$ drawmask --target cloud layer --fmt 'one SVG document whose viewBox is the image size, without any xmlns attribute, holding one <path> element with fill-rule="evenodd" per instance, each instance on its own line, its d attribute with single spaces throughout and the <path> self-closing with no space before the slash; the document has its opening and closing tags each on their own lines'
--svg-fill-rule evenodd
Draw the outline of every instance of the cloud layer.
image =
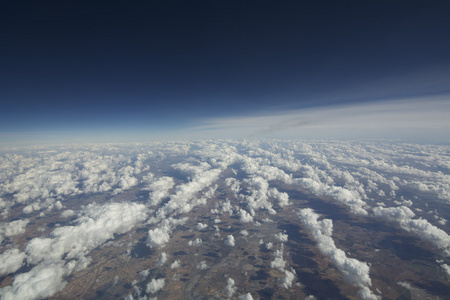
<svg viewBox="0 0 450 300">
<path fill-rule="evenodd" d="M 11 284 L 0 288 L 0 296 L 5 299 L 39 299 L 52 296 L 65 288 L 73 274 L 93 265 L 92 250 L 101 251 L 102 247 L 122 244 L 124 260 L 135 260 L 133 247 L 148 247 L 150 264 L 137 272 L 129 297 L 153 297 L 170 293 L 172 285 L 179 278 L 173 273 L 190 268 L 195 272 L 215 270 L 214 255 L 197 256 L 193 254 L 211 246 L 233 253 L 246 249 L 246 243 L 260 243 L 260 255 L 265 255 L 264 265 L 274 277 L 271 288 L 289 293 L 304 288 L 297 275 L 300 268 L 293 260 L 295 239 L 278 226 L 284 222 L 283 218 L 301 208 L 297 221 L 315 241 L 318 249 L 341 273 L 346 282 L 360 289 L 357 296 L 363 299 L 378 299 L 377 285 L 370 275 L 373 267 L 338 248 L 333 239 L 333 228 L 340 225 L 329 217 L 323 218 L 308 206 L 327 203 L 338 209 L 340 214 L 368 222 L 379 222 L 402 235 L 421 240 L 424 246 L 442 259 L 437 266 L 443 273 L 448 271 L 450 252 L 446 206 L 450 201 L 450 164 L 448 160 L 448 147 L 422 144 L 405 144 L 382 141 L 372 142 L 282 140 L 209 141 L 116 145 L 59 146 L 3 150 L 0 165 L 0 276 L 6 276 Z M 219 287 L 223 297 L 251 297 L 256 294 L 241 284 L 241 279 L 234 273 Z M 176 243 L 183 244 L 183 250 L 195 260 L 189 260 L 184 255 L 176 256 L 169 251 Z M 179 230 L 188 230 L 187 238 L 180 241 Z M 161 269 L 161 274 L 150 273 L 153 268 Z M 163 277 L 164 272 L 172 275 Z"/>
</svg>

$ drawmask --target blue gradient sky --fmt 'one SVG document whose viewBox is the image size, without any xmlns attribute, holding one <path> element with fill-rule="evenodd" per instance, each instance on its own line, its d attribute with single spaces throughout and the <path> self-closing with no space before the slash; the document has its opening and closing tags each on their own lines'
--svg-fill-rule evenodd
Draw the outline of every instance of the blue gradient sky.
<svg viewBox="0 0 450 300">
<path fill-rule="evenodd" d="M 1 144 L 67 141 L 71 142 L 168 139 L 173 138 L 231 137 L 266 136 L 265 123 L 253 123 L 244 134 L 238 134 L 241 130 L 223 130 L 227 120 L 246 120 L 242 126 L 260 116 L 277 116 L 273 120 L 278 125 L 289 112 L 295 112 L 293 124 L 304 124 L 305 112 L 323 110 L 328 119 L 330 114 L 359 113 L 369 107 L 382 115 L 383 107 L 408 107 L 391 103 L 414 103 L 418 110 L 409 115 L 417 121 L 415 127 L 409 122 L 379 131 L 375 134 L 351 134 L 357 123 L 349 123 L 345 132 L 317 135 L 326 138 L 381 138 L 386 131 L 386 138 L 405 138 L 404 130 L 417 131 L 407 139 L 450 143 L 445 112 L 449 116 L 450 70 L 450 1 L 171 1 L 158 1 L 3 1 L 0 13 L 0 97 L 2 104 L 0 115 L 0 134 Z M 303 126 L 289 126 L 290 132 L 269 130 L 272 136 L 314 137 L 314 131 L 304 132 Z M 430 112 L 423 118 L 434 119 L 433 127 L 419 119 L 421 103 L 428 102 Z M 337 124 L 324 121 L 330 130 L 336 128 Z M 375 131 L 380 124 L 372 123 Z M 440 116 L 433 118 L 434 111 Z"/>
</svg>

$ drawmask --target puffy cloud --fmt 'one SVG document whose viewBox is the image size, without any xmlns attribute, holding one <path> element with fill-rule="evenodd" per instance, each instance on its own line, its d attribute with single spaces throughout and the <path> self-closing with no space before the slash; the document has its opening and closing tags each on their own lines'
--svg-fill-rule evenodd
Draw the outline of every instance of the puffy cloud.
<svg viewBox="0 0 450 300">
<path fill-rule="evenodd" d="M 53 209 L 51 208 L 58 210 L 62 209 L 63 207 L 62 203 L 60 201 L 56 201 L 53 205 L 54 206 L 49 208 L 49 209 Z"/>
<path fill-rule="evenodd" d="M 431 224 L 425 219 L 420 218 L 418 219 L 412 219 L 406 222 L 401 223 L 402 227 L 406 230 L 414 233 L 424 240 L 431 243 L 443 251 L 443 255 L 450 256 L 450 236 L 444 231 Z"/>
<path fill-rule="evenodd" d="M 197 230 L 200 230 L 198 231 L 206 229 L 208 226 L 207 224 L 199 223 L 197 223 Z"/>
<path fill-rule="evenodd" d="M 233 209 L 231 203 L 229 199 L 227 199 L 227 200 L 221 203 L 220 206 L 221 210 L 223 213 L 227 213 L 231 216 L 233 213 Z"/>
<path fill-rule="evenodd" d="M 68 275 L 73 272 L 77 272 L 82 270 L 86 268 L 92 261 L 93 260 L 89 257 L 82 256 L 76 260 L 72 260 L 67 263 L 66 262 L 67 271 L 67 275 Z"/>
<path fill-rule="evenodd" d="M 63 279 L 72 272 L 84 269 L 91 260 L 83 256 L 91 250 L 99 246 L 109 239 L 113 238 L 115 234 L 121 234 L 129 231 L 132 227 L 146 218 L 146 208 L 143 204 L 123 203 L 111 203 L 106 205 L 90 204 L 84 208 L 75 222 L 76 225 L 56 228 L 51 234 L 51 238 L 33 238 L 25 247 L 25 253 L 19 253 L 17 251 L 7 252 L 16 262 L 10 266 L 10 271 L 18 267 L 20 261 L 26 255 L 26 259 L 29 264 L 37 264 L 29 272 L 16 275 L 12 284 L 1 289 L 0 294 L 3 299 L 37 299 L 49 297 L 64 287 L 65 283 Z M 61 259 L 72 259 L 65 265 Z"/>
<path fill-rule="evenodd" d="M 161 221 L 156 228 L 149 230 L 148 235 L 146 242 L 147 246 L 151 248 L 156 247 L 163 247 L 170 239 L 170 235 L 173 229 L 174 228 L 179 225 L 183 225 L 186 222 L 187 218 L 175 219 L 171 217 Z M 154 219 L 147 221 L 150 223 L 157 223 L 159 219 L 152 218 Z"/>
<path fill-rule="evenodd" d="M 346 256 L 345 252 L 337 248 L 331 236 L 332 232 L 332 221 L 328 219 L 324 219 L 318 222 L 319 215 L 315 213 L 312 209 L 306 208 L 299 211 L 300 218 L 305 227 L 309 230 L 316 241 L 319 249 L 322 254 L 329 257 L 335 266 L 341 271 L 344 276 L 344 280 L 362 289 L 358 295 L 366 297 L 365 299 L 379 299 L 379 297 L 373 294 L 368 288 L 371 284 L 371 280 L 369 274 L 369 266 L 365 263 Z M 376 298 L 366 298 L 370 296 Z"/>
<path fill-rule="evenodd" d="M 40 201 L 39 200 L 32 203 L 31 203 L 23 208 L 23 212 L 26 214 L 29 214 L 35 211 L 39 211 L 45 209 L 46 207 L 48 211 L 52 210 L 54 208 L 55 204 L 54 199 L 50 198 L 47 198 L 47 199 Z"/>
<path fill-rule="evenodd" d="M 130 166 L 126 166 L 118 171 L 119 175 L 118 186 L 114 191 L 113 194 L 117 194 L 125 190 L 127 190 L 134 186 L 138 185 L 138 179 L 134 177 L 133 176 L 134 172 L 134 168 Z"/>
<path fill-rule="evenodd" d="M 239 210 L 240 221 L 244 223 L 253 222 L 253 216 L 246 211 L 242 209 Z"/>
<path fill-rule="evenodd" d="M 218 187 L 217 183 L 216 185 L 209 187 L 209 188 L 204 194 L 205 197 L 208 198 L 212 198 Z"/>
<path fill-rule="evenodd" d="M 282 251 L 278 250 L 274 252 L 275 259 L 271 262 L 270 266 L 283 272 L 286 265 L 286 261 L 283 258 L 283 256 Z"/>
<path fill-rule="evenodd" d="M 247 293 L 247 294 L 239 296 L 239 299 L 242 300 L 252 300 L 254 299 L 250 293 Z"/>
<path fill-rule="evenodd" d="M 91 215 L 72 200 L 74 196 L 86 193 L 117 193 L 137 185 L 137 179 L 143 176 L 142 185 L 149 192 L 149 202 L 143 206 L 155 205 L 154 210 L 140 209 L 151 214 L 147 242 L 150 247 L 161 246 L 168 242 L 178 223 L 177 219 L 197 206 L 207 204 L 208 212 L 212 207 L 216 215 L 211 218 L 223 219 L 222 225 L 230 221 L 226 214 L 236 214 L 240 221 L 267 226 L 254 221 L 268 222 L 267 214 L 289 204 L 296 205 L 283 190 L 301 189 L 317 196 L 331 199 L 359 215 L 371 215 L 394 223 L 448 253 L 450 246 L 445 223 L 435 212 L 437 201 L 450 199 L 450 178 L 446 173 L 449 167 L 446 147 L 419 145 L 317 141 L 252 141 L 238 142 L 229 141 L 173 142 L 146 145 L 140 148 L 135 146 L 87 146 L 83 149 L 56 150 L 52 153 L 47 149 L 9 159 L 12 165 L 5 167 L 3 157 L 0 166 L 0 197 L 0 209 L 5 217 L 5 211 L 11 211 L 15 217 L 23 212 L 28 213 L 39 212 L 28 217 L 33 221 L 38 214 L 55 216 L 59 214 L 49 210 L 68 208 L 59 215 L 63 218 L 73 218 L 69 226 L 58 225 L 51 234 L 36 238 L 25 245 L 23 253 L 16 249 L 3 252 L 2 260 L 12 263 L 1 267 L 10 271 L 21 266 L 25 259 L 32 271 L 40 265 L 61 264 L 65 276 L 86 267 L 90 261 L 88 252 L 124 230 L 115 225 L 115 220 L 123 218 L 115 213 L 104 219 Z M 364 267 L 364 263 L 350 258 L 342 250 L 337 249 L 332 238 L 333 221 L 317 218 L 315 222 L 304 219 L 305 224 L 318 227 L 310 231 L 322 253 L 341 271 L 345 279 L 360 287 L 359 298 L 375 297 L 370 290 L 369 269 Z M 282 255 L 273 257 L 273 266 L 285 274 L 279 282 L 290 288 L 291 269 L 286 267 L 286 262 Z M 1 235 L 14 231 L 23 233 L 27 227 L 5 222 L 0 225 Z M 178 171 L 186 172 L 191 177 L 173 178 L 155 174 L 174 174 L 167 167 L 183 158 L 182 164 L 172 165 Z M 148 168 L 145 159 L 151 156 L 155 159 L 155 172 L 147 175 L 139 173 Z M 418 196 L 412 202 L 399 196 L 410 194 L 411 190 Z M 194 229 L 203 230 L 208 225 L 194 222 Z M 136 203 L 143 199 L 137 188 L 131 192 L 137 195 Z M 419 208 L 423 203 L 425 199 L 429 207 L 422 213 Z M 281 243 L 287 240 L 279 232 L 275 239 Z M 424 217 L 435 217 L 429 221 L 414 215 L 413 211 Z M 218 179 L 227 174 L 240 178 L 226 178 Z M 376 202 L 383 203 L 385 207 L 374 207 Z M 177 268 L 179 260 L 170 264 Z M 159 264 L 168 263 L 161 257 Z M 143 217 L 134 223 L 142 222 L 147 217 Z M 387 196 L 380 200 L 378 193 Z M 7 260 L 7 255 L 16 257 Z M 191 245 L 200 239 L 190 241 Z M 50 253 L 46 258 L 42 253 Z M 243 230 L 240 234 L 249 234 Z"/>
<path fill-rule="evenodd" d="M 23 220 L 18 220 L 12 221 L 8 223 L 4 223 L 0 224 L 0 235 L 10 236 L 14 236 L 19 235 L 24 233 L 26 225 L 30 222 L 27 218 Z"/>
<path fill-rule="evenodd" d="M 8 216 L 9 212 L 9 207 L 11 204 L 6 202 L 5 200 L 0 197 L 0 207 L 1 213 L 0 213 L 3 218 L 6 218 Z"/>
<path fill-rule="evenodd" d="M 288 235 L 281 232 L 280 232 L 276 234 L 275 233 L 275 237 L 277 241 L 282 242 L 287 242 L 288 238 Z"/>
<path fill-rule="evenodd" d="M 150 272 L 150 270 L 148 269 L 144 270 L 139 272 L 139 275 L 142 279 L 146 279 L 148 276 Z"/>
<path fill-rule="evenodd" d="M 277 200 L 278 200 L 278 204 L 281 208 L 290 204 L 289 200 L 289 196 L 288 194 L 284 192 L 280 192 L 275 188 L 271 188 L 268 192 L 269 197 L 271 197 Z"/>
<path fill-rule="evenodd" d="M 441 268 L 446 272 L 449 277 L 450 275 L 450 266 L 446 264 L 441 264 Z"/>
<path fill-rule="evenodd" d="M 127 232 L 138 223 L 144 221 L 147 216 L 145 205 L 132 203 L 111 203 L 106 205 L 91 204 L 86 207 L 82 212 L 79 218 L 75 221 L 77 225 L 73 226 L 65 226 L 57 228 L 53 231 L 50 238 L 34 238 L 26 245 L 25 250 L 27 254 L 27 262 L 35 264 L 43 260 L 55 260 L 59 259 L 64 255 L 69 259 L 78 257 L 82 254 L 95 248 L 114 237 L 114 234 L 121 234 Z"/>
<path fill-rule="evenodd" d="M 326 184 L 311 178 L 301 178 L 294 181 L 297 183 L 303 188 L 315 195 L 322 196 L 329 196 L 338 202 L 343 204 L 349 207 L 352 213 L 359 215 L 368 215 L 368 211 L 364 208 L 368 205 L 363 201 L 361 200 L 361 196 L 357 191 L 349 190 L 345 188 L 336 186 L 330 186 Z"/>
<path fill-rule="evenodd" d="M 374 295 L 370 289 L 368 287 L 364 286 L 357 292 L 357 296 L 361 299 L 366 300 L 378 300 L 381 298 L 377 295 Z"/>
<path fill-rule="evenodd" d="M 409 219 L 415 216 L 414 212 L 411 211 L 408 207 L 404 206 L 401 206 L 397 207 L 391 207 L 387 208 L 381 207 L 375 207 L 373 210 L 374 216 L 384 218 L 390 221 L 394 221 L 403 220 Z"/>
<path fill-rule="evenodd" d="M 397 282 L 397 284 L 409 290 L 411 290 L 412 287 L 410 283 L 406 282 Z"/>
<path fill-rule="evenodd" d="M 7 286 L 0 289 L 0 297 L 5 300 L 26 299 L 40 299 L 48 297 L 63 289 L 65 285 L 63 278 L 65 274 L 65 271 L 60 263 L 56 264 L 52 263 L 53 264 L 39 264 L 28 272 L 17 275 L 14 280 L 12 286 Z"/>
<path fill-rule="evenodd" d="M 218 179 L 223 169 L 212 169 L 206 171 L 200 172 L 193 177 L 191 181 L 185 184 L 179 185 L 175 187 L 175 194 L 172 195 L 167 203 L 163 207 L 158 210 L 157 214 L 160 219 L 164 219 L 168 214 L 174 214 L 187 213 L 191 211 L 196 205 L 201 204 L 205 204 L 205 199 L 200 199 L 194 202 L 196 194 L 209 186 Z M 210 196 L 212 196 L 210 192 Z"/>
<path fill-rule="evenodd" d="M 225 238 L 224 243 L 227 246 L 234 247 L 235 245 L 235 240 L 233 235 L 229 235 Z"/>
<path fill-rule="evenodd" d="M 41 165 L 15 177 L 10 183 L 5 186 L 7 192 L 14 193 L 14 197 L 17 203 L 24 203 L 35 199 L 44 198 L 42 199 L 48 198 L 50 194 L 63 195 L 75 195 L 80 193 L 79 189 L 76 187 L 76 183 L 73 179 L 73 175 L 66 171 L 61 170 L 57 171 L 49 170 L 48 166 L 44 165 Z"/>
<path fill-rule="evenodd" d="M 235 282 L 232 278 L 228 278 L 227 282 L 227 286 L 225 288 L 225 292 L 228 298 L 231 298 L 235 292 L 237 288 L 236 289 Z"/>
<path fill-rule="evenodd" d="M 72 217 L 75 213 L 74 211 L 69 209 L 70 210 L 66 210 L 61 213 L 61 217 L 63 218 L 67 218 Z"/>
<path fill-rule="evenodd" d="M 167 255 L 164 251 L 163 253 L 162 251 L 161 256 L 158 262 L 158 266 L 162 266 L 163 264 L 167 262 Z"/>
<path fill-rule="evenodd" d="M 282 287 L 288 289 L 293 286 L 292 285 L 292 284 L 295 278 L 295 270 L 292 269 L 291 271 L 287 270 L 284 270 L 285 277 L 279 279 L 280 282 Z"/>
<path fill-rule="evenodd" d="M 149 190 L 151 191 L 149 196 L 151 205 L 157 205 L 165 198 L 169 196 L 169 191 L 173 188 L 174 184 L 174 182 L 173 178 L 165 176 L 159 178 L 155 181 L 151 183 L 146 187 L 145 186 L 144 190 Z"/>
<path fill-rule="evenodd" d="M 112 186 L 126 188 L 120 182 L 122 178 L 127 181 L 131 175 L 137 174 L 148 168 L 143 161 L 149 156 L 141 153 L 137 154 L 133 147 L 125 146 L 118 146 L 114 147 L 94 145 L 90 146 L 81 146 L 45 147 L 21 149 L 22 155 L 8 155 L 7 160 L 0 168 L 0 177 L 4 175 L 2 167 L 6 167 L 8 180 L 2 189 L 8 193 L 13 193 L 15 198 L 19 203 L 40 198 L 45 198 L 51 195 L 55 196 L 76 195 L 81 193 L 102 192 L 110 190 Z M 109 186 L 108 190 L 103 188 Z"/>
<path fill-rule="evenodd" d="M 165 284 L 165 279 L 163 278 L 159 278 L 161 279 L 153 279 L 147 284 L 146 288 L 146 292 L 149 293 L 153 294 L 157 292 L 158 291 L 163 289 Z"/>
<path fill-rule="evenodd" d="M 422 192 L 426 192 L 430 190 L 429 189 L 427 185 L 421 182 L 415 181 L 411 182 L 409 182 L 408 185 L 410 187 L 418 190 Z"/>
<path fill-rule="evenodd" d="M 47 209 L 60 209 L 64 203 L 50 201 L 42 201 L 38 199 L 48 199 L 55 200 L 68 196 L 73 196 L 85 193 L 112 192 L 116 194 L 137 184 L 139 180 L 134 176 L 149 168 L 143 162 L 148 158 L 147 154 L 138 153 L 129 146 L 118 146 L 114 148 L 107 146 L 72 146 L 31 148 L 20 152 L 24 155 L 10 155 L 6 163 L 7 174 L 0 166 L 0 177 L 7 175 L 8 181 L 1 185 L 1 193 L 11 193 L 16 203 L 25 205 L 24 213 L 30 213 L 36 210 Z M 38 202 L 35 206 L 31 204 Z"/>
<path fill-rule="evenodd" d="M 344 275 L 344 279 L 349 282 L 357 286 L 371 286 L 371 280 L 369 276 L 369 266 L 365 263 L 359 261 L 355 259 L 349 258 L 346 256 L 345 252 L 340 249 L 333 249 L 332 256 L 332 260 Z"/>
<path fill-rule="evenodd" d="M 15 248 L 13 249 L 9 249 L 0 254 L 0 276 L 3 276 L 7 274 L 16 272 L 23 264 L 23 262 L 26 256 L 25 253 L 19 251 L 19 250 Z"/>
<path fill-rule="evenodd" d="M 196 160 L 197 164 L 195 165 L 188 163 L 181 163 L 173 164 L 172 166 L 173 168 L 181 171 L 190 175 L 196 175 L 211 168 L 211 167 L 207 162 L 197 161 Z"/>
<path fill-rule="evenodd" d="M 190 241 L 189 240 L 188 245 L 191 246 L 200 246 L 202 243 L 202 239 L 198 238 L 194 239 L 196 240 Z"/>
<path fill-rule="evenodd" d="M 249 208 L 250 209 L 255 211 L 264 209 L 268 210 L 268 212 L 272 214 L 276 214 L 276 212 L 273 208 L 272 204 L 269 200 L 269 194 L 268 196 L 269 187 L 269 183 L 264 178 L 257 176 L 259 177 L 253 177 L 244 180 L 249 186 L 250 195 L 245 195 L 245 199 Z"/>
<path fill-rule="evenodd" d="M 232 191 L 236 194 L 238 194 L 240 190 L 240 183 L 237 179 L 229 177 L 225 179 L 225 183 L 230 189 Z"/>
<path fill-rule="evenodd" d="M 291 148 L 292 146 L 291 144 L 285 145 L 285 147 L 281 146 L 278 144 L 272 144 L 267 150 L 260 148 L 253 148 L 254 153 L 260 157 L 266 157 L 270 159 L 271 165 L 275 166 L 283 170 L 296 171 L 300 168 L 301 164 L 297 160 L 292 157 L 294 153 Z"/>
<path fill-rule="evenodd" d="M 154 229 L 148 231 L 148 236 L 146 241 L 147 245 L 151 248 L 159 246 L 162 246 L 170 240 L 170 234 L 172 230 L 169 225 L 170 224 L 163 224 L 158 227 Z"/>
<path fill-rule="evenodd" d="M 288 184 L 292 183 L 292 176 L 287 174 L 282 170 L 276 167 L 265 164 L 261 164 L 262 160 L 255 159 L 248 156 L 241 156 L 240 159 L 243 162 L 242 169 L 248 173 L 256 176 L 254 177 L 259 177 L 263 178 L 268 181 L 277 180 Z"/>
<path fill-rule="evenodd" d="M 179 260 L 175 260 L 170 266 L 171 269 L 174 269 L 180 267 L 180 262 Z"/>
<path fill-rule="evenodd" d="M 389 221 L 398 223 L 406 231 L 412 232 L 424 240 L 431 243 L 443 251 L 444 256 L 450 256 L 450 236 L 444 231 L 431 224 L 426 220 L 422 218 L 416 219 L 412 219 L 415 215 L 408 207 L 404 206 L 398 207 L 388 207 L 390 208 L 377 207 L 373 209 L 374 215 L 377 217 L 383 218 Z"/>
<path fill-rule="evenodd" d="M 205 270 L 205 269 L 209 268 L 209 267 L 206 262 L 207 261 L 201 261 L 197 266 L 197 268 L 201 270 Z"/>
<path fill-rule="evenodd" d="M 133 298 L 132 294 L 128 294 L 124 299 L 125 300 L 134 300 L 134 296 Z"/>
</svg>

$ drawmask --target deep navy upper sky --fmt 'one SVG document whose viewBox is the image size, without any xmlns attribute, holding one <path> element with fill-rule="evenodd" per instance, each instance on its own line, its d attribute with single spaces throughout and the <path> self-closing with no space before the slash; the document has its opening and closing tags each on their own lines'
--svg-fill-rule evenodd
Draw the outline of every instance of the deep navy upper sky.
<svg viewBox="0 0 450 300">
<path fill-rule="evenodd" d="M 271 111 L 398 98 L 444 94 L 450 93 L 450 1 L 243 1 L 109 1 L 22 1 L 8 0 L 2 2 L 0 9 L 0 98 L 2 102 L 0 117 L 0 133 L 4 137 L 12 133 L 47 132 L 63 130 L 95 130 L 135 128 L 154 132 L 185 127 L 201 118 L 238 116 Z"/>
</svg>

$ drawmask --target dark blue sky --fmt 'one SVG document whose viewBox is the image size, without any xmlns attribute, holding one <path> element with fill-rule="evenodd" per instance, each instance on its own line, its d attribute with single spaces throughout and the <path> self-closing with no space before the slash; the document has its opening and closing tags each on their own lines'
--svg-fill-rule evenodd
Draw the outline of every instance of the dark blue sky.
<svg viewBox="0 0 450 300">
<path fill-rule="evenodd" d="M 0 9 L 0 96 L 2 103 L 0 118 L 0 138 L 9 139 L 13 135 L 26 136 L 30 133 L 81 132 L 120 132 L 137 131 L 159 133 L 186 128 L 201 119 L 250 115 L 278 111 L 421 96 L 448 95 L 450 89 L 450 1 L 234 1 L 169 1 L 2 1 Z"/>
</svg>

